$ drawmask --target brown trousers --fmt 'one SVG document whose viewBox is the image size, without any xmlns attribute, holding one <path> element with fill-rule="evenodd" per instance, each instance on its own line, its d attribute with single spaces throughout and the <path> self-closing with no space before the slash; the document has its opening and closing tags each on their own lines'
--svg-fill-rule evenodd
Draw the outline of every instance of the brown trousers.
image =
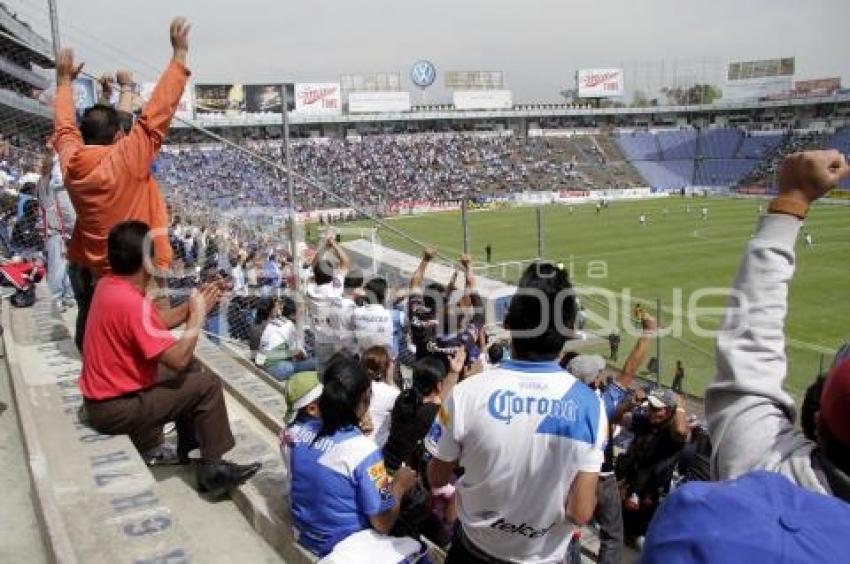
<svg viewBox="0 0 850 564">
<path fill-rule="evenodd" d="M 107 400 L 85 400 L 90 427 L 103 434 L 128 434 L 138 451 L 143 453 L 160 445 L 163 440 L 162 428 L 165 423 L 175 422 L 178 439 L 178 447 L 188 450 L 199 445 L 203 461 L 216 461 L 236 444 L 230 428 L 220 378 L 205 371 L 194 360 L 186 370 L 162 380 L 153 388 Z"/>
</svg>

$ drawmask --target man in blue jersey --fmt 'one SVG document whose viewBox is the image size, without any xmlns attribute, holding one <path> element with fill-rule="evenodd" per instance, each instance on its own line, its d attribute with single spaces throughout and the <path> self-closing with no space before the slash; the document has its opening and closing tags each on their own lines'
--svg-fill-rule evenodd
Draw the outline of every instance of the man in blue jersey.
<svg viewBox="0 0 850 564">
<path fill-rule="evenodd" d="M 556 359 L 572 330 L 576 315 L 576 300 L 565 271 L 550 263 L 534 263 L 523 274 L 504 321 L 512 336 L 511 358 L 485 375 L 469 377 L 455 387 L 441 408 L 425 443 L 433 458 L 427 471 L 431 488 L 439 488 L 450 482 L 458 466 L 465 468 L 463 479 L 457 482 L 458 508 L 460 524 L 446 562 L 560 562 L 564 558 L 574 529 L 590 520 L 596 505 L 596 487 L 607 436 L 607 420 L 601 400 L 589 387 L 561 369 Z"/>
</svg>

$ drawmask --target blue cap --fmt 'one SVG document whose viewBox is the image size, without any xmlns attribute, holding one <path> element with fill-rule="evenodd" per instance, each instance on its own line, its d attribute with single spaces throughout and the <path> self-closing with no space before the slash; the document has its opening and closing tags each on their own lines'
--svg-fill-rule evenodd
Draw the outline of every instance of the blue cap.
<svg viewBox="0 0 850 564">
<path fill-rule="evenodd" d="M 695 563 L 754 564 L 812 562 L 847 562 L 850 549 L 850 505 L 834 497 L 815 493 L 795 485 L 778 473 L 760 471 L 747 474 L 736 480 L 716 483 L 692 482 L 673 492 L 658 509 L 647 534 L 641 560 L 643 564 Z"/>
</svg>

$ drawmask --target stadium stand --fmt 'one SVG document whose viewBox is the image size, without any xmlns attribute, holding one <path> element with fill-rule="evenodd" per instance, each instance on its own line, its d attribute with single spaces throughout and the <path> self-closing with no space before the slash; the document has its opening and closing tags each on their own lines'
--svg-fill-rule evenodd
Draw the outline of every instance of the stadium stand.
<svg viewBox="0 0 850 564">
<path fill-rule="evenodd" d="M 694 165 L 694 159 L 686 159 L 684 160 L 656 161 L 651 160 L 643 161 L 633 161 L 633 164 L 637 169 L 650 187 L 661 190 L 678 189 L 693 185 Z"/>
<path fill-rule="evenodd" d="M 707 159 L 727 159 L 734 158 L 738 151 L 741 142 L 744 136 L 740 130 L 723 128 L 714 128 L 701 131 L 699 137 L 699 149 L 698 156 Z"/>
<path fill-rule="evenodd" d="M 695 158 L 696 154 L 697 132 L 691 128 L 678 131 L 667 131 L 656 133 L 660 148 L 660 154 L 664 160 L 682 160 Z"/>
<path fill-rule="evenodd" d="M 634 131 L 632 132 L 619 132 L 617 139 L 619 144 L 627 158 L 632 161 L 645 160 L 661 160 L 661 149 L 655 134 L 647 131 Z"/>
</svg>

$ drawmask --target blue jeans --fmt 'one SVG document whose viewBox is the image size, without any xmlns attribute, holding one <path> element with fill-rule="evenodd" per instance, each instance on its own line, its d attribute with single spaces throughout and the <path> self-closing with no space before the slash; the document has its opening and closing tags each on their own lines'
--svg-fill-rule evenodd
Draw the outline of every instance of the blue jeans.
<svg viewBox="0 0 850 564">
<path fill-rule="evenodd" d="M 54 233 L 49 236 L 46 243 L 47 259 L 47 281 L 49 289 L 54 300 L 67 299 L 73 299 L 74 295 L 67 269 L 67 260 L 65 256 L 65 246 L 60 233 Z"/>
<path fill-rule="evenodd" d="M 280 361 L 271 367 L 265 367 L 265 371 L 278 381 L 283 381 L 287 380 L 297 372 L 316 371 L 316 359 L 311 357 L 304 360 L 288 360 Z"/>
</svg>

